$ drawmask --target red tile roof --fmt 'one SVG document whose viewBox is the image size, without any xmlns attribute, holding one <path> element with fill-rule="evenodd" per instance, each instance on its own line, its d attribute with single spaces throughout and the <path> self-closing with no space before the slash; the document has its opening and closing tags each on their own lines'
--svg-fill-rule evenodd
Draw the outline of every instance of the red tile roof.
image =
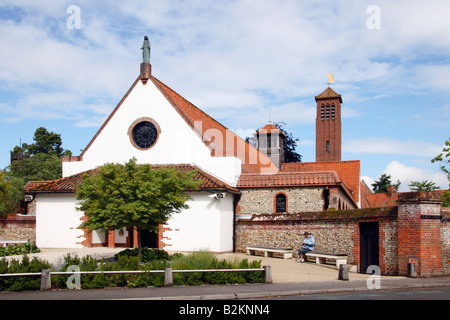
<svg viewBox="0 0 450 320">
<path fill-rule="evenodd" d="M 262 128 L 258 130 L 257 129 L 257 133 L 272 133 L 279 134 L 283 135 L 283 134 L 274 124 L 270 123 L 269 123 Z"/>
<path fill-rule="evenodd" d="M 152 81 L 161 92 L 192 129 L 195 129 L 195 122 L 201 123 L 201 127 L 197 128 L 202 130 L 198 133 L 203 138 L 203 142 L 212 149 L 212 155 L 217 157 L 228 156 L 235 156 L 241 159 L 242 163 L 242 173 L 275 173 L 279 171 L 277 167 L 272 162 L 269 157 L 261 153 L 255 148 L 218 122 L 181 96 L 173 90 L 154 77 L 150 77 Z M 219 143 L 215 142 L 216 134 L 221 133 L 221 139 L 217 139 Z"/>
<path fill-rule="evenodd" d="M 314 172 L 335 171 L 343 182 L 347 186 L 354 201 L 357 202 L 359 201 L 360 166 L 360 162 L 358 159 L 353 161 L 333 161 L 315 162 L 293 163 L 283 163 L 282 168 L 282 173 L 305 172 Z"/>
<path fill-rule="evenodd" d="M 322 92 L 322 93 L 315 97 L 316 102 L 318 100 L 325 99 L 338 98 L 342 104 L 342 99 L 341 95 L 337 93 L 332 89 L 329 87 Z"/>
<path fill-rule="evenodd" d="M 399 193 L 396 192 L 392 193 L 374 193 L 365 195 L 366 202 L 362 208 L 380 208 L 385 207 L 396 206 L 397 204 L 398 194 Z"/>
<path fill-rule="evenodd" d="M 25 193 L 75 193 L 79 184 L 83 183 L 83 175 L 85 174 L 94 175 L 99 169 L 93 169 L 67 177 L 52 181 L 33 181 L 26 184 L 24 188 Z M 238 189 L 232 187 L 193 165 L 187 164 L 180 164 L 178 165 L 153 165 L 154 168 L 163 167 L 175 167 L 184 172 L 188 172 L 194 170 L 198 170 L 198 173 L 194 179 L 197 180 L 203 180 L 202 184 L 199 187 L 198 191 L 220 191 L 234 193 L 239 193 Z"/>
<path fill-rule="evenodd" d="M 385 193 L 372 193 L 364 195 L 366 202 L 362 203 L 361 208 L 379 208 L 397 206 L 398 202 L 399 195 L 404 195 L 410 192 L 400 192 L 392 191 Z M 436 195 L 436 197 L 442 197 L 442 190 L 436 190 L 429 192 Z"/>
<path fill-rule="evenodd" d="M 329 172 L 304 172 L 282 173 L 271 175 L 249 174 L 241 174 L 237 187 L 240 188 L 256 188 L 279 187 L 304 186 L 333 185 L 341 184 L 342 182 L 336 172 L 331 171 Z"/>
</svg>

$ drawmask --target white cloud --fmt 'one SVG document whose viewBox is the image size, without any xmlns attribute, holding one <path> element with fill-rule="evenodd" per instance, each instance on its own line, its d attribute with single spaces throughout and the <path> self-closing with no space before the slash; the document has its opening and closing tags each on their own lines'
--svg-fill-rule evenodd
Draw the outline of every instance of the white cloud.
<svg viewBox="0 0 450 320">
<path fill-rule="evenodd" d="M 427 180 L 433 182 L 442 189 L 448 189 L 449 185 L 449 181 L 444 173 L 438 171 L 434 172 L 430 170 L 407 166 L 397 161 L 393 161 L 388 164 L 383 173 L 391 176 L 391 182 L 396 183 L 398 179 L 401 183 L 400 190 L 401 192 L 410 191 L 408 185 L 413 181 L 419 181 L 419 182 Z"/>
<path fill-rule="evenodd" d="M 360 180 L 365 182 L 368 188 L 373 191 L 373 189 L 372 185 L 375 181 L 374 179 L 368 176 L 362 176 L 361 175 Z"/>
<path fill-rule="evenodd" d="M 449 189 L 449 182 L 445 174 L 439 171 L 434 171 L 417 167 L 407 166 L 404 164 L 397 161 L 391 161 L 386 167 L 381 174 L 391 175 L 391 182 L 395 184 L 398 180 L 401 182 L 399 192 L 410 192 L 409 184 L 413 181 L 417 181 L 421 182 L 426 180 L 432 182 L 441 189 Z M 360 176 L 360 180 L 365 182 L 372 191 L 372 184 L 381 177 Z"/>
<path fill-rule="evenodd" d="M 412 85 L 411 78 L 420 79 L 420 86 L 430 79 L 428 87 L 433 87 L 436 82 L 446 89 L 450 84 L 442 80 L 446 66 L 421 66 L 409 68 L 393 61 L 421 58 L 423 51 L 449 48 L 446 33 L 450 25 L 445 13 L 449 5 L 444 1 L 379 1 L 382 20 L 382 30 L 369 30 L 366 26 L 368 2 L 352 1 L 333 3 L 326 1 L 302 1 L 290 0 L 281 2 L 240 0 L 230 2 L 196 1 L 106 2 L 77 1 L 81 9 L 82 30 L 67 30 L 65 22 L 68 16 L 65 10 L 71 3 L 67 1 L 56 4 L 50 1 L 8 1 L 3 2 L 3 8 L 20 7 L 24 11 L 22 19 L 3 21 L 0 27 L 0 42 L 9 44 L 0 48 L 0 81 L 12 85 L 38 85 L 90 96 L 108 95 L 117 99 L 137 74 L 140 57 L 139 47 L 142 35 L 149 34 L 152 45 L 152 61 L 154 74 L 162 80 L 167 76 L 169 84 L 175 88 L 181 88 L 194 103 L 205 109 L 223 107 L 264 109 L 268 103 L 281 106 L 296 98 L 312 97 L 324 83 L 328 72 L 334 73 L 337 86 L 345 87 L 349 83 L 371 81 L 374 87 L 382 85 L 386 91 L 394 84 L 408 87 Z M 359 110 L 349 107 L 343 115 L 347 117 L 357 115 Z M 357 84 L 353 92 L 359 92 Z"/>
<path fill-rule="evenodd" d="M 363 138 L 354 140 L 346 140 L 343 144 L 343 151 L 362 154 L 380 154 L 403 155 L 408 155 L 422 157 L 433 157 L 440 153 L 442 146 L 426 142 L 409 140 L 411 141 L 404 141 L 393 139 L 389 137 L 371 137 L 367 138 Z"/>
</svg>

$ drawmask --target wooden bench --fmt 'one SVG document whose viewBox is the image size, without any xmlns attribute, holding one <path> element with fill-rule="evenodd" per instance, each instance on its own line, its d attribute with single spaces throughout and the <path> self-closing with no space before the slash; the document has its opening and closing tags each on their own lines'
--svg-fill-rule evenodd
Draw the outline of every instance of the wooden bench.
<svg viewBox="0 0 450 320">
<path fill-rule="evenodd" d="M 251 255 L 255 255 L 257 251 L 258 252 L 263 252 L 265 257 L 273 257 L 273 254 L 276 253 L 282 254 L 284 260 L 285 259 L 291 259 L 293 256 L 293 249 L 291 248 L 280 248 L 276 247 L 260 246 L 248 246 L 246 247 L 247 251 L 247 254 Z"/>
<path fill-rule="evenodd" d="M 29 241 L 21 240 L 0 240 L 0 246 L 5 247 L 9 245 L 15 245 L 27 243 Z"/>
<path fill-rule="evenodd" d="M 316 263 L 319 264 L 324 264 L 326 263 L 326 259 L 335 260 L 336 265 L 337 269 L 339 269 L 339 265 L 343 264 L 347 264 L 348 256 L 345 254 L 332 253 L 322 252 L 317 252 L 314 251 L 306 253 L 306 257 L 315 257 L 316 259 Z"/>
</svg>

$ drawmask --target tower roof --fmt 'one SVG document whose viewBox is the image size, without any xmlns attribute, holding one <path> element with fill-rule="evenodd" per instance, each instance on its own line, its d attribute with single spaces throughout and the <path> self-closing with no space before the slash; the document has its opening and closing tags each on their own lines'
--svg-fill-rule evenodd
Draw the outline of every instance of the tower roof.
<svg viewBox="0 0 450 320">
<path fill-rule="evenodd" d="M 278 129 L 273 123 L 268 123 L 262 128 L 258 130 L 257 129 L 257 134 L 261 133 L 266 134 L 273 134 L 271 133 L 279 134 L 284 136 L 283 132 Z"/>
<path fill-rule="evenodd" d="M 342 99 L 341 95 L 335 92 L 331 87 L 327 87 L 322 93 L 315 97 L 316 102 L 318 100 L 319 100 L 335 98 L 339 98 L 339 99 L 341 103 L 343 102 Z"/>
</svg>

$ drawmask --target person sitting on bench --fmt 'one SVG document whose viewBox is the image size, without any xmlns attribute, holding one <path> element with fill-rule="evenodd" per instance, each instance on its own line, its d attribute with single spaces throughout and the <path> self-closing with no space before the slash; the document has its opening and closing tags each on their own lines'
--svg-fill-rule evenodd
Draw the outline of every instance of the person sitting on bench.
<svg viewBox="0 0 450 320">
<path fill-rule="evenodd" d="M 315 240 L 313 236 L 312 236 L 310 232 L 305 232 L 304 234 L 305 238 L 302 244 L 302 246 L 298 251 L 298 253 L 299 259 L 296 261 L 301 263 L 305 262 L 306 258 L 306 253 L 314 250 L 315 244 Z"/>
</svg>

